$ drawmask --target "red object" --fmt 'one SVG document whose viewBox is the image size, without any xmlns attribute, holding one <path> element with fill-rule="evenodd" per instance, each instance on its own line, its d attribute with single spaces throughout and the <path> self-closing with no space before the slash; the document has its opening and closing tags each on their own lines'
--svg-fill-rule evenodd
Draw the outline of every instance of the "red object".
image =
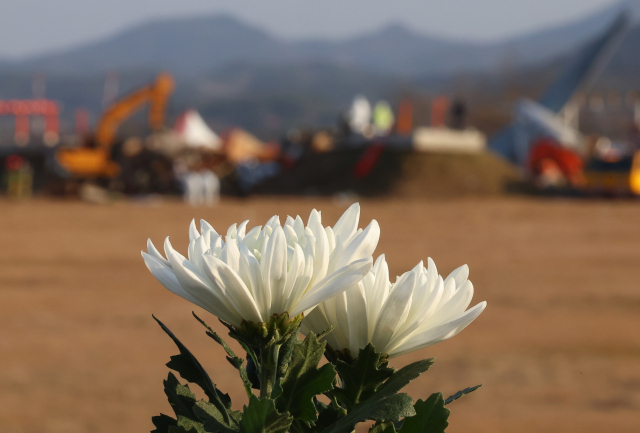
<svg viewBox="0 0 640 433">
<path fill-rule="evenodd" d="M 444 127 L 446 124 L 447 111 L 449 106 L 449 99 L 445 96 L 438 96 L 433 100 L 431 110 L 431 127 Z"/>
<path fill-rule="evenodd" d="M 16 136 L 29 136 L 29 115 L 36 115 L 44 116 L 45 120 L 45 133 L 50 132 L 58 134 L 59 125 L 58 121 L 59 117 L 59 106 L 55 101 L 44 99 L 35 99 L 33 100 L 0 100 L 0 115 L 11 115 L 15 116 L 15 132 Z"/>
<path fill-rule="evenodd" d="M 545 160 L 550 160 L 554 161 L 565 177 L 573 184 L 581 183 L 584 166 L 584 161 L 578 154 L 573 151 L 563 147 L 556 141 L 550 138 L 545 138 L 536 141 L 533 145 L 528 158 L 527 167 L 536 175 L 544 172 Z"/>
<path fill-rule="evenodd" d="M 5 166 L 7 170 L 16 170 L 20 169 L 23 165 L 24 164 L 24 160 L 18 155 L 13 154 L 7 157 L 5 161 Z"/>
<path fill-rule="evenodd" d="M 407 99 L 405 99 L 400 102 L 398 110 L 398 118 L 396 124 L 396 132 L 400 135 L 410 135 L 413 129 L 413 105 L 411 101 Z"/>
<path fill-rule="evenodd" d="M 384 145 L 379 143 L 375 143 L 368 148 L 359 160 L 356 165 L 353 173 L 356 178 L 362 179 L 369 175 L 371 171 L 376 165 L 378 161 L 384 150 Z"/>
</svg>

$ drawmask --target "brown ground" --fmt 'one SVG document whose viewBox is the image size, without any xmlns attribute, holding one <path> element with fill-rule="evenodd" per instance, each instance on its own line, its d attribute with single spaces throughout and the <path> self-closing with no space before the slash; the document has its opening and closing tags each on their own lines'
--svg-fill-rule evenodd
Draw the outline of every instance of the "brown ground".
<svg viewBox="0 0 640 433">
<path fill-rule="evenodd" d="M 399 366 L 422 357 L 436 356 L 438 360 L 432 370 L 410 385 L 409 393 L 417 399 L 440 389 L 447 395 L 469 385 L 485 382 L 483 389 L 452 404 L 450 432 L 637 432 L 640 416 L 640 202 L 570 201 L 492 198 L 420 203 L 373 201 L 363 202 L 363 218 L 377 218 L 383 233 L 377 253 L 385 252 L 396 275 L 431 255 L 444 275 L 462 263 L 469 263 L 478 301 L 487 300 L 490 306 L 476 322 L 454 339 L 394 361 Z M 161 389 L 168 370 L 164 364 L 177 349 L 151 318 L 152 312 L 162 319 L 203 362 L 222 389 L 230 392 L 237 406 L 243 402 L 238 379 L 215 345 L 191 317 L 192 305 L 168 292 L 148 273 L 139 255 L 148 236 L 159 243 L 170 234 L 175 247 L 186 251 L 187 227 L 192 217 L 206 217 L 216 228 L 249 218 L 259 224 L 275 213 L 307 216 L 313 205 L 322 210 L 325 222 L 333 224 L 346 205 L 324 200 L 296 199 L 227 201 L 213 209 L 193 209 L 174 202 L 156 206 L 128 203 L 100 207 L 79 203 L 37 201 L 22 203 L 0 202 L 0 431 L 8 433 L 142 432 L 151 430 L 150 416 L 171 411 Z M 207 320 L 219 329 L 214 318 Z"/>
</svg>

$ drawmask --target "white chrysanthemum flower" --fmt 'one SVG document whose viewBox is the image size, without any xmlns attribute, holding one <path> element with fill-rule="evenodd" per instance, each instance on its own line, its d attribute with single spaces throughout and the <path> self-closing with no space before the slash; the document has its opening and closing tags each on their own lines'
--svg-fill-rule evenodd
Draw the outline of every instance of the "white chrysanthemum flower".
<svg viewBox="0 0 640 433">
<path fill-rule="evenodd" d="M 306 228 L 301 218 L 288 217 L 283 228 L 277 216 L 272 217 L 263 228 L 259 226 L 246 232 L 247 220 L 240 225 L 232 224 L 223 238 L 208 222 L 201 220 L 199 232 L 193 220 L 190 226 L 188 259 L 174 250 L 167 237 L 164 244 L 166 260 L 149 240 L 147 244 L 148 253 L 141 252 L 148 269 L 167 289 L 210 312 L 229 324 L 240 327 L 243 322 L 266 323 L 275 315 L 288 314 L 290 318 L 309 312 L 319 303 L 358 283 L 372 268 L 372 256 L 381 234 L 378 224 L 374 219 L 365 230 L 358 229 L 360 209 L 358 204 L 353 204 L 342 216 L 333 229 L 322 225 L 320 211 L 312 210 Z"/>
<path fill-rule="evenodd" d="M 393 357 L 433 345 L 454 336 L 472 322 L 486 308 L 486 302 L 482 302 L 467 311 L 474 292 L 472 283 L 468 280 L 469 270 L 466 264 L 455 270 L 445 279 L 438 275 L 436 267 L 432 260 L 428 258 L 428 268 L 424 267 L 422 262 L 410 271 L 397 278 L 393 285 L 389 280 L 389 272 L 385 257 L 381 255 L 371 270 L 359 284 L 319 305 L 302 321 L 302 332 L 320 333 L 331 325 L 335 328 L 326 337 L 329 346 L 337 352 L 348 349 L 352 357 L 356 357 L 360 349 L 364 348 L 371 342 L 377 351 Z"/>
</svg>

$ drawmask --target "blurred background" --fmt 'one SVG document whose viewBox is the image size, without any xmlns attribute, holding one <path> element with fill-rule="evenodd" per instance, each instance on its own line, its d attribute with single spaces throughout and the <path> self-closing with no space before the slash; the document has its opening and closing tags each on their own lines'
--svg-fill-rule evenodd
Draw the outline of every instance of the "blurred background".
<svg viewBox="0 0 640 433">
<path fill-rule="evenodd" d="M 449 432 L 636 431 L 640 404 L 639 265 L 640 261 L 640 2 L 603 0 L 469 1 L 442 2 L 361 0 L 302 3 L 291 0 L 227 2 L 115 0 L 107 3 L 72 0 L 35 4 L 5 1 L 0 19 L 0 323 L 0 422 L 6 432 L 92 432 L 152 430 L 151 415 L 171 412 L 162 392 L 168 358 L 176 350 L 150 317 L 154 312 L 196 353 L 238 407 L 245 401 L 232 370 L 190 315 L 193 306 L 167 292 L 146 270 L 138 253 L 150 236 L 157 243 L 170 234 L 175 247 L 186 252 L 188 225 L 192 218 L 208 220 L 218 231 L 249 218 L 251 226 L 263 224 L 274 214 L 306 217 L 314 206 L 323 212 L 323 222 L 331 226 L 352 202 L 362 202 L 362 227 L 375 217 L 383 229 L 376 256 L 384 252 L 396 276 L 432 256 L 443 275 L 468 262 L 476 291 L 474 303 L 487 299 L 488 310 L 455 339 L 393 361 L 398 366 L 429 355 L 438 357 L 433 371 L 411 384 L 409 392 L 416 400 L 440 389 L 446 394 L 482 382 L 485 387 L 453 404 Z M 208 323 L 223 333 L 212 316 Z"/>
</svg>

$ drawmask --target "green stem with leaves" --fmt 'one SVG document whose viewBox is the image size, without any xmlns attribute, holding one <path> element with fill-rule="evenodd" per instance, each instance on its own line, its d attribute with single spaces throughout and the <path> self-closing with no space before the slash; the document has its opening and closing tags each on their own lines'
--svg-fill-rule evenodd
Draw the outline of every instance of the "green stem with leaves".
<svg viewBox="0 0 640 433">
<path fill-rule="evenodd" d="M 260 371 L 260 398 L 270 398 L 277 378 L 278 361 L 280 346 L 280 344 L 273 344 L 271 345 L 260 349 L 260 356 L 261 360 Z"/>
</svg>

